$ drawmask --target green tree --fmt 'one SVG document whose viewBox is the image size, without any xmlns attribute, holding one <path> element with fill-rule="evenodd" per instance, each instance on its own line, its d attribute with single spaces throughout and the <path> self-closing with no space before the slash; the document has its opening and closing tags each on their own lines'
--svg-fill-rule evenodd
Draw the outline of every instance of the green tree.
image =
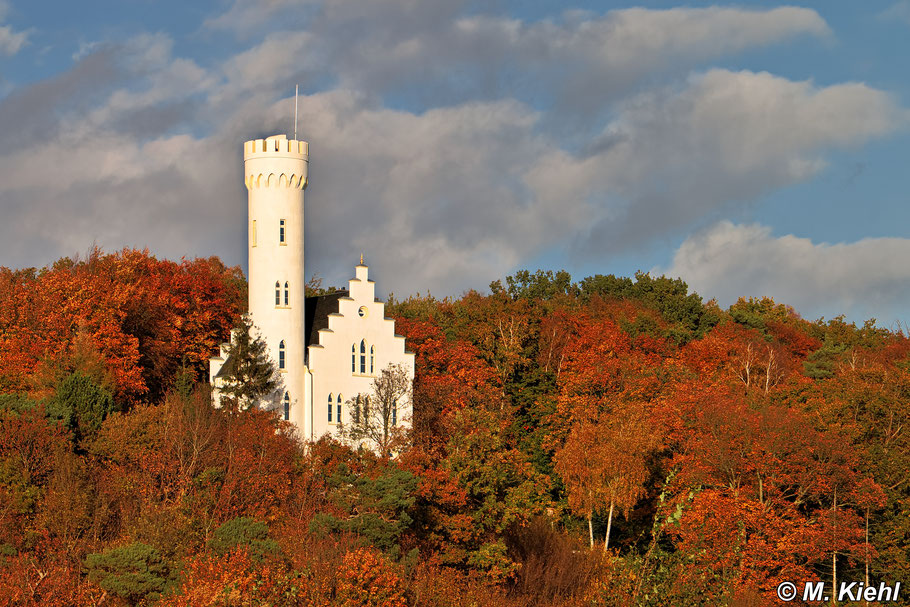
<svg viewBox="0 0 910 607">
<path fill-rule="evenodd" d="M 224 397 L 235 407 L 244 410 L 253 407 L 263 399 L 276 393 L 281 386 L 281 379 L 273 362 L 269 357 L 265 341 L 255 333 L 255 328 L 249 314 L 244 314 L 240 323 L 233 331 L 227 359 L 222 370 L 223 383 L 219 388 Z"/>
<path fill-rule="evenodd" d="M 36 403 L 23 394 L 0 394 L 0 410 L 4 411 L 8 411 L 16 413 L 20 413 L 31 410 L 35 407 Z"/>
<path fill-rule="evenodd" d="M 111 549 L 101 553 L 89 554 L 84 561 L 84 565 L 90 579 L 96 582 L 106 591 L 135 605 L 143 599 L 157 600 L 173 579 L 169 567 L 155 548 L 141 543 L 134 543 L 129 545 Z"/>
<path fill-rule="evenodd" d="M 238 547 L 247 547 L 251 556 L 259 561 L 267 555 L 278 553 L 279 549 L 278 544 L 268 536 L 268 525 L 251 517 L 238 517 L 228 521 L 216 529 L 209 543 L 210 547 L 221 556 Z"/>
<path fill-rule="evenodd" d="M 394 557 L 399 555 L 398 539 L 402 532 L 413 523 L 409 511 L 414 504 L 418 480 L 414 475 L 392 463 L 387 463 L 375 477 L 353 472 L 347 464 L 341 463 L 327 481 L 332 488 L 328 498 L 342 514 L 318 513 L 312 521 L 311 527 L 314 531 L 345 532 L 358 534 L 372 546 L 389 551 Z"/>
<path fill-rule="evenodd" d="M 75 371 L 65 377 L 58 383 L 55 395 L 48 404 L 48 415 L 53 419 L 60 419 L 66 427 L 72 429 L 77 439 L 84 439 L 95 435 L 108 415 L 116 409 L 112 392 L 97 383 L 90 377 L 79 371 Z"/>
</svg>

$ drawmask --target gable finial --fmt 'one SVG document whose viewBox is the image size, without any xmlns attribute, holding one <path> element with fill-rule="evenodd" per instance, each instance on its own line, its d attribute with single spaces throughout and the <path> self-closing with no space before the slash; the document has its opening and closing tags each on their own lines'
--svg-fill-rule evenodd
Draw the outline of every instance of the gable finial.
<svg viewBox="0 0 910 607">
<path fill-rule="evenodd" d="M 363 257 L 363 253 L 361 253 L 360 256 L 360 265 L 363 265 L 364 262 Z"/>
</svg>

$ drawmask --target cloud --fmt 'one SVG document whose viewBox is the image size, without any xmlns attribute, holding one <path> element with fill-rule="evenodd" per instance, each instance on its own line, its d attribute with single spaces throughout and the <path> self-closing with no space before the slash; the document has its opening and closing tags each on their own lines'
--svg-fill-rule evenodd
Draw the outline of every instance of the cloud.
<svg viewBox="0 0 910 607">
<path fill-rule="evenodd" d="M 22 31 L 17 31 L 8 25 L 0 25 L 0 54 L 10 56 L 17 54 L 28 42 L 28 38 L 31 32 L 30 30 Z M 9 11 L 9 2 L 4 0 L 0 2 L 0 21 L 5 19 Z"/>
<path fill-rule="evenodd" d="M 828 25 L 813 9 L 782 7 L 762 11 L 734 8 L 623 9 L 602 14 L 567 12 L 559 19 L 530 22 L 474 12 L 469 1 L 419 2 L 412 0 L 327 0 L 318 3 L 313 0 L 238 0 L 227 13 L 208 22 L 209 27 L 233 29 L 247 34 L 257 25 L 287 29 L 289 22 L 300 29 L 269 35 L 277 41 L 287 37 L 292 47 L 295 30 L 310 33 L 301 60 L 313 69 L 328 72 L 345 88 L 378 95 L 402 94 L 403 90 L 425 105 L 451 105 L 471 100 L 523 95 L 587 114 L 595 113 L 653 73 L 664 73 L 799 36 L 830 37 Z"/>
<path fill-rule="evenodd" d="M 904 123 L 904 111 L 885 93 L 857 83 L 822 87 L 761 73 L 714 70 L 659 78 L 659 86 L 641 84 L 666 69 L 801 35 L 828 36 L 827 25 L 813 10 L 788 8 L 759 11 L 723 9 L 626 10 L 597 15 L 568 13 L 559 21 L 526 22 L 464 14 L 465 2 L 427 3 L 414 0 L 330 0 L 305 17 L 306 28 L 265 34 L 259 41 L 207 67 L 175 54 L 173 40 L 162 34 L 139 35 L 122 44 L 88 45 L 70 71 L 15 91 L 0 102 L 0 204 L 5 212 L 0 234 L 5 264 L 34 265 L 87 249 L 93 241 L 106 248 L 148 245 L 156 254 L 171 257 L 218 254 L 231 265 L 245 262 L 246 193 L 242 184 L 241 141 L 292 130 L 293 83 L 303 76 L 300 131 L 311 144 L 310 184 L 307 190 L 307 267 L 340 284 L 363 251 L 384 288 L 402 294 L 429 290 L 443 295 L 482 285 L 549 249 L 570 249 L 585 260 L 642 246 L 779 187 L 810 178 L 823 168 L 826 152 L 888 134 Z M 617 75 L 601 105 L 611 118 L 595 135 L 572 137 L 547 125 L 583 115 L 586 110 L 535 104 L 536 97 L 571 72 Z M 425 89 L 446 83 L 467 93 L 441 103 L 387 105 L 380 92 L 405 92 L 428 74 Z M 514 72 L 540 77 L 503 95 L 472 94 L 485 78 L 508 80 Z M 288 25 L 286 10 L 312 10 L 313 3 L 275 1 L 265 12 Z M 253 11 L 262 4 L 244 1 L 230 10 Z"/>
<path fill-rule="evenodd" d="M 860 145 L 871 139 L 893 133 L 907 125 L 908 115 L 888 94 L 856 82 L 818 88 L 809 81 L 795 82 L 766 73 L 715 69 L 691 76 L 684 86 L 667 88 L 638 95 L 618 105 L 617 115 L 598 139 L 610 142 L 590 156 L 575 156 L 564 153 L 542 161 L 529 178 L 537 191 L 551 198 L 600 197 L 604 204 L 605 215 L 593 218 L 588 236 L 578 240 L 577 251 L 580 255 L 616 252 L 690 225 L 733 204 L 747 202 L 769 192 L 813 177 L 825 167 L 825 155 L 829 150 Z"/>
<path fill-rule="evenodd" d="M 878 14 L 878 17 L 883 20 L 893 21 L 894 20 L 902 21 L 910 25 L 910 0 L 900 0 Z"/>
<path fill-rule="evenodd" d="M 910 266 L 905 262 L 910 254 L 910 238 L 867 238 L 849 243 L 818 243 L 792 235 L 774 236 L 770 227 L 756 224 L 742 225 L 722 221 L 687 238 L 677 250 L 671 267 L 652 271 L 682 278 L 695 290 L 706 297 L 716 297 L 723 306 L 731 305 L 738 298 L 768 296 L 792 306 L 805 317 L 831 316 L 843 313 L 855 320 L 863 320 L 874 314 L 885 325 L 896 320 L 907 321 L 899 315 L 906 312 L 906 303 L 910 295 Z"/>
</svg>

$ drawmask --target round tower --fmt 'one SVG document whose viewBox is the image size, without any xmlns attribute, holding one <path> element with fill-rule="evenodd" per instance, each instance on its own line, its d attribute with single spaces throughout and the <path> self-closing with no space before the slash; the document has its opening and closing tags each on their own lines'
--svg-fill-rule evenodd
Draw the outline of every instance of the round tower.
<svg viewBox="0 0 910 607">
<path fill-rule="evenodd" d="M 287 139 L 285 134 L 267 138 L 248 141 L 244 144 L 245 183 L 248 190 L 248 235 L 249 310 L 254 324 L 267 344 L 271 357 L 280 371 L 284 386 L 268 406 L 277 408 L 283 418 L 286 410 L 290 420 L 303 427 L 305 330 L 304 217 L 304 190 L 307 184 L 308 164 L 308 142 Z"/>
</svg>

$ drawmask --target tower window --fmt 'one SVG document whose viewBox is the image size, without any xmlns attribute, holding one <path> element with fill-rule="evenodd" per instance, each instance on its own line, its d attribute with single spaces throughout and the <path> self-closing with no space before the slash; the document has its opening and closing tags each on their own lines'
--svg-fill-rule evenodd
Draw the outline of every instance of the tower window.
<svg viewBox="0 0 910 607">
<path fill-rule="evenodd" d="M 374 366 L 375 350 L 375 346 L 371 346 L 370 349 L 370 374 L 374 374 Z"/>
<path fill-rule="evenodd" d="M 276 280 L 275 287 L 275 307 L 280 306 L 280 283 Z"/>
<path fill-rule="evenodd" d="M 396 427 L 397 421 L 397 400 L 393 400 L 391 407 L 391 425 Z"/>
<path fill-rule="evenodd" d="M 286 352 L 285 343 L 283 339 L 279 345 L 279 355 L 278 360 L 279 370 L 286 370 Z"/>
<path fill-rule="evenodd" d="M 366 374 L 366 349 L 365 340 L 362 340 L 360 346 L 360 374 Z"/>
<path fill-rule="evenodd" d="M 287 421 L 289 420 L 290 406 L 290 402 L 289 393 L 285 392 L 283 400 L 283 408 L 284 420 Z"/>
<path fill-rule="evenodd" d="M 352 373 L 356 373 L 356 345 L 352 343 Z"/>
<path fill-rule="evenodd" d="M 284 288 L 284 304 L 285 306 L 289 306 L 289 283 L 285 281 Z"/>
<path fill-rule="evenodd" d="M 341 394 L 338 394 L 336 402 L 336 418 L 339 424 L 342 420 L 342 398 Z"/>
<path fill-rule="evenodd" d="M 279 219 L 279 244 L 286 244 L 286 219 Z"/>
<path fill-rule="evenodd" d="M 331 423 L 333 422 L 333 399 L 332 394 L 329 394 L 328 399 L 328 405 L 327 410 L 328 418 L 328 422 Z"/>
<path fill-rule="evenodd" d="M 257 225 L 256 220 L 251 220 L 250 239 L 250 246 L 255 247 L 257 243 Z"/>
</svg>

